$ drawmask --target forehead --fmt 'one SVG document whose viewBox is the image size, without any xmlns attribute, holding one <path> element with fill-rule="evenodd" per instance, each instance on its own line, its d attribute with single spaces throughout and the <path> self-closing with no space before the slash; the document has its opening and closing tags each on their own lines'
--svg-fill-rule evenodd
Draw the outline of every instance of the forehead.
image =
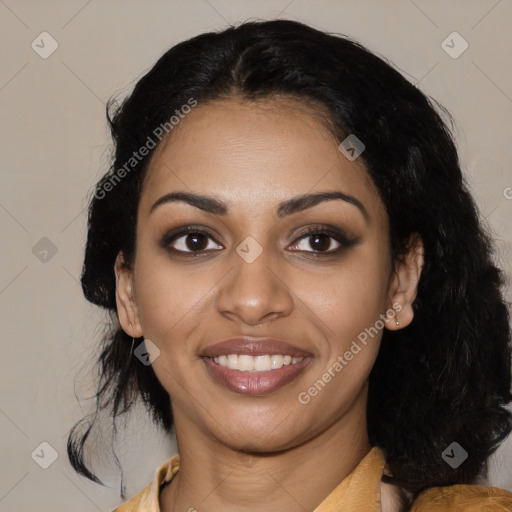
<svg viewBox="0 0 512 512">
<path fill-rule="evenodd" d="M 383 207 L 376 189 L 361 160 L 350 161 L 338 150 L 338 142 L 328 127 L 325 108 L 288 98 L 245 102 L 238 99 L 226 99 L 198 105 L 187 114 L 155 150 L 149 166 L 141 197 L 140 207 L 141 213 L 147 212 L 153 203 L 163 195 L 178 189 L 215 196 L 234 206 L 259 212 L 272 209 L 276 204 L 292 196 L 326 190 L 338 190 L 356 197 L 365 204 L 371 216 L 380 217 L 383 213 Z"/>
</svg>

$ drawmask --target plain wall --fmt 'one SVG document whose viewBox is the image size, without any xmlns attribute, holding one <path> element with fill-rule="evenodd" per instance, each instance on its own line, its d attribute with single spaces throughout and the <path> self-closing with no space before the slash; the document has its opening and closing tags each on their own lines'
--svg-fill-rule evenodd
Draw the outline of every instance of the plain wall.
<svg viewBox="0 0 512 512">
<path fill-rule="evenodd" d="M 84 300 L 79 282 L 86 232 L 86 204 L 93 184 L 107 168 L 110 142 L 105 116 L 105 101 L 115 93 L 128 93 L 137 78 L 149 69 L 167 48 L 186 38 L 250 18 L 271 19 L 276 17 L 296 19 L 320 29 L 349 35 L 390 60 L 419 88 L 448 108 L 457 122 L 457 140 L 462 164 L 483 214 L 496 236 L 498 262 L 511 276 L 512 208 L 512 146 L 510 138 L 512 111 L 512 38 L 511 34 L 512 2 L 492 0 L 410 1 L 263 0 L 259 1 L 199 0 L 175 1 L 94 0 L 56 1 L 7 0 L 0 2 L 0 105 L 1 119 L 0 224 L 2 231 L 2 264 L 0 270 L 0 306 L 3 352 L 0 361 L 0 511 L 106 511 L 121 503 L 115 467 L 108 470 L 110 487 L 100 487 L 75 474 L 66 457 L 66 436 L 71 426 L 88 410 L 90 402 L 82 402 L 83 411 L 75 398 L 75 389 L 82 398 L 93 391 L 86 385 L 94 373 L 93 357 L 105 317 Z M 129 423 L 118 454 L 124 469 L 128 495 L 135 493 L 151 480 L 155 468 L 175 453 L 174 443 L 157 432 L 141 411 Z M 512 490 L 512 442 L 510 438 L 493 457 L 489 483 Z M 440 44 L 455 30 L 470 44 L 457 59 L 448 55 Z M 58 453 L 56 461 L 44 470 L 30 457 L 33 452 L 48 461 L 52 451 L 41 443 L 48 442 Z M 58 49 L 46 59 L 39 55 L 51 49 L 49 36 L 37 37 L 45 30 L 58 42 Z M 510 286 L 506 298 L 512 302 Z"/>
</svg>

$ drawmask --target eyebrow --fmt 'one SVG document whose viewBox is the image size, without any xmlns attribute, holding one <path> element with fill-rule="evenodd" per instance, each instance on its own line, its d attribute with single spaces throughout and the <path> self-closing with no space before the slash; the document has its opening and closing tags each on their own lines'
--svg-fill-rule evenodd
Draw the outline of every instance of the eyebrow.
<svg viewBox="0 0 512 512">
<path fill-rule="evenodd" d="M 357 198 L 339 191 L 324 191 L 322 192 L 299 195 L 286 200 L 278 204 L 276 211 L 278 217 L 281 218 L 313 207 L 322 202 L 333 200 L 341 200 L 353 205 L 359 209 L 363 215 L 367 223 L 369 223 L 370 217 L 365 207 Z M 149 215 L 159 206 L 173 202 L 183 202 L 209 213 L 224 216 L 228 215 L 228 206 L 220 200 L 214 197 L 181 191 L 165 194 L 152 205 Z"/>
</svg>

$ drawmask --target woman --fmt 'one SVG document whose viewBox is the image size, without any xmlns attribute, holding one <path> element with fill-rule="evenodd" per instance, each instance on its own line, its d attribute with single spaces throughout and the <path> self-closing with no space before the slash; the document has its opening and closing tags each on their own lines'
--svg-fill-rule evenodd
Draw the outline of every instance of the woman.
<svg viewBox="0 0 512 512">
<path fill-rule="evenodd" d="M 207 33 L 178 44 L 163 55 L 109 119 L 116 148 L 112 169 L 98 183 L 90 205 L 88 235 L 82 279 L 85 298 L 113 313 L 112 331 L 105 339 L 100 361 L 101 379 L 97 395 L 97 411 L 109 410 L 115 422 L 140 396 L 158 424 L 168 431 L 175 426 L 179 455 L 159 467 L 152 483 L 116 511 L 351 511 L 512 510 L 512 494 L 502 489 L 474 485 L 491 454 L 512 429 L 511 414 L 504 406 L 512 400 L 509 315 L 502 296 L 503 274 L 492 262 L 492 240 L 480 222 L 474 202 L 463 179 L 451 133 L 427 98 L 387 63 L 348 38 L 329 35 L 294 21 L 251 22 L 216 33 Z M 70 459 L 77 472 L 100 482 L 84 462 L 85 436 L 76 426 L 67 441 Z"/>
</svg>

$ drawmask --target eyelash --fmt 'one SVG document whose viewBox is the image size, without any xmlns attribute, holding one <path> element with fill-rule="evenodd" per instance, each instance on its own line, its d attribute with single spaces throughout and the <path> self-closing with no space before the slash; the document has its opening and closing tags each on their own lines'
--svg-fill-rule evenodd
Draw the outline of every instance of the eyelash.
<svg viewBox="0 0 512 512">
<path fill-rule="evenodd" d="M 341 246 L 334 250 L 324 251 L 296 251 L 310 253 L 315 257 L 333 256 L 350 247 L 358 242 L 358 238 L 352 239 L 348 238 L 342 231 L 335 228 L 312 226 L 298 236 L 292 244 L 295 245 L 304 238 L 310 238 L 313 234 L 318 235 L 326 235 L 338 242 Z M 213 252 L 210 250 L 186 251 L 177 250 L 169 247 L 171 243 L 185 235 L 192 234 L 201 234 L 213 240 L 213 235 L 201 228 L 193 226 L 187 226 L 176 232 L 172 232 L 165 234 L 161 241 L 161 246 L 166 249 L 175 254 L 182 255 L 186 257 L 195 257 L 202 256 L 208 252 Z"/>
</svg>

